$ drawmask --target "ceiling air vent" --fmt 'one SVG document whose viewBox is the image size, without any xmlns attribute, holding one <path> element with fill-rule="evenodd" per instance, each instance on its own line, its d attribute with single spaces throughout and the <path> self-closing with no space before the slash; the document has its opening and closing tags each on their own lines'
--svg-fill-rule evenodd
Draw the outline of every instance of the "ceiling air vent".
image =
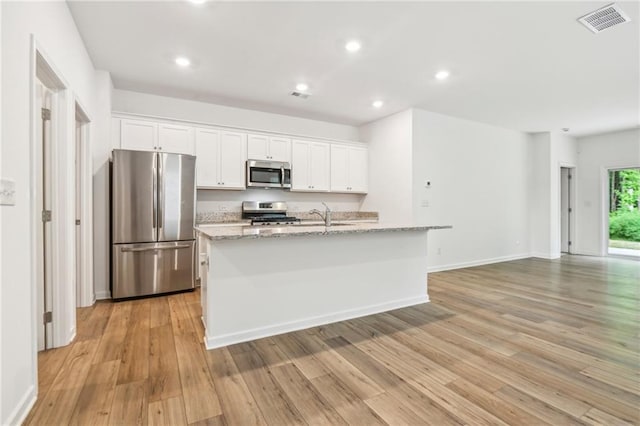
<svg viewBox="0 0 640 426">
<path fill-rule="evenodd" d="M 621 23 L 629 22 L 630 20 L 629 16 L 624 13 L 618 5 L 612 3 L 586 15 L 584 15 L 577 20 L 594 33 L 598 33 Z"/>
<path fill-rule="evenodd" d="M 299 91 L 292 91 L 290 94 L 291 96 L 298 97 L 302 99 L 307 99 L 310 95 L 311 94 L 301 92 Z"/>
</svg>

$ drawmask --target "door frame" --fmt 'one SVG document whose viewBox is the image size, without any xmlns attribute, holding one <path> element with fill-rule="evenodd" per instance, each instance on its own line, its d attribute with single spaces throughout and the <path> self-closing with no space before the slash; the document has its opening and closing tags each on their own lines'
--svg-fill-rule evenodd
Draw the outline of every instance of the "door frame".
<svg viewBox="0 0 640 426">
<path fill-rule="evenodd" d="M 38 79 L 54 92 L 52 103 L 51 144 L 51 182 L 52 188 L 51 207 L 52 211 L 51 232 L 51 248 L 52 316 L 53 332 L 52 347 L 59 347 L 69 344 L 75 336 L 76 330 L 75 301 L 74 233 L 75 219 L 74 204 L 75 198 L 73 165 L 75 146 L 75 97 L 65 79 L 40 43 L 32 35 L 30 46 L 30 172 L 31 179 L 30 192 L 30 211 L 31 279 L 32 339 L 34 343 L 33 364 L 37 371 L 37 329 L 41 324 L 42 318 L 37 318 L 38 288 L 37 260 L 41 249 L 37 241 L 36 228 L 42 226 L 42 218 L 35 201 L 39 194 L 34 177 L 39 166 L 36 151 L 40 149 L 41 141 L 38 141 L 36 127 L 39 123 L 38 114 L 42 113 L 36 110 L 36 85 Z"/>
<path fill-rule="evenodd" d="M 559 162 L 558 171 L 558 180 L 559 184 L 558 189 L 558 235 L 559 253 L 562 253 L 562 235 L 563 231 L 562 226 L 562 168 L 570 169 L 571 177 L 569 181 L 569 205 L 572 210 L 571 214 L 569 217 L 569 240 L 571 243 L 568 247 L 568 254 L 575 254 L 577 245 L 577 235 L 575 231 L 577 228 L 577 216 L 576 212 L 577 200 L 577 183 L 578 167 L 573 163 Z"/>
<path fill-rule="evenodd" d="M 80 212 L 80 255 L 79 264 L 80 275 L 76 277 L 76 307 L 85 307 L 93 305 L 96 301 L 93 279 L 93 219 L 92 202 L 93 198 L 91 140 L 91 120 L 84 107 L 78 98 L 74 96 L 75 110 L 74 121 L 82 123 L 80 127 L 80 156 L 81 160 L 80 169 L 80 195 L 81 199 Z M 75 221 L 76 202 L 77 198 L 75 193 L 76 183 L 74 178 L 73 212 Z M 74 158 L 78 155 L 74 142 Z M 75 125 L 74 127 L 74 141 L 75 143 Z M 74 253 L 74 259 L 78 261 L 77 257 Z"/>
<path fill-rule="evenodd" d="M 600 194 L 600 256 L 604 257 L 609 256 L 608 249 L 609 237 L 609 203 L 610 199 L 609 188 L 609 173 L 610 171 L 640 168 L 640 163 L 626 165 L 604 166 L 600 166 L 600 184 L 601 182 Z"/>
</svg>

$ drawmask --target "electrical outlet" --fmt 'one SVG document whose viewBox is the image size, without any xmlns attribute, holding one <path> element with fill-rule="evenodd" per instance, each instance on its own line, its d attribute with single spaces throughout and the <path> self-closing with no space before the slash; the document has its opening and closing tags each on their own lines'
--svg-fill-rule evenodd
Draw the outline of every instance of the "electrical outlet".
<svg viewBox="0 0 640 426">
<path fill-rule="evenodd" d="M 0 205 L 6 205 L 11 206 L 15 205 L 15 181 L 8 179 L 0 179 Z"/>
<path fill-rule="evenodd" d="M 441 255 L 442 253 L 441 254 L 441 249 L 439 246 L 437 250 L 437 255 Z"/>
</svg>

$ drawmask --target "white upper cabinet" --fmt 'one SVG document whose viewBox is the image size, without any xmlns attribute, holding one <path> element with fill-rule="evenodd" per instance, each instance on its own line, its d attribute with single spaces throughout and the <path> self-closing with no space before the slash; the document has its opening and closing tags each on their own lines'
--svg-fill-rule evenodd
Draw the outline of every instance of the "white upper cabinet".
<svg viewBox="0 0 640 426">
<path fill-rule="evenodd" d="M 368 150 L 365 148 L 342 145 L 331 145 L 331 175 L 330 188 L 332 192 L 343 192 L 366 193 L 368 189 Z"/>
<path fill-rule="evenodd" d="M 292 191 L 299 191 L 314 192 L 312 191 L 325 192 L 330 190 L 330 145 L 326 143 L 311 142 L 307 141 L 292 140 Z"/>
<path fill-rule="evenodd" d="M 280 137 L 272 137 L 263 135 L 249 134 L 247 143 L 248 147 L 248 159 L 257 160 L 291 162 L 291 139 Z"/>
<path fill-rule="evenodd" d="M 222 131 L 220 137 L 220 164 L 219 168 L 220 172 L 220 181 L 224 189 L 246 189 L 245 175 L 247 155 L 247 143 L 246 134 L 242 133 L 227 131 Z"/>
<path fill-rule="evenodd" d="M 120 145 L 121 149 L 134 150 L 153 151 L 157 150 L 157 139 L 158 127 L 157 123 L 147 121 L 123 119 L 121 120 L 120 133 Z"/>
<path fill-rule="evenodd" d="M 196 184 L 198 188 L 235 189 L 245 189 L 244 173 L 246 160 L 246 135 L 242 133 L 199 128 L 195 130 L 196 166 Z"/>
<path fill-rule="evenodd" d="M 194 155 L 195 153 L 194 140 L 194 128 L 185 126 L 160 123 L 158 126 L 158 150 L 164 152 Z"/>
<path fill-rule="evenodd" d="M 192 127 L 141 120 L 136 120 L 122 119 L 120 127 L 120 145 L 122 149 L 149 151 L 158 151 L 174 153 L 194 155 L 195 151 L 194 144 L 194 132 Z"/>
<path fill-rule="evenodd" d="M 216 130 L 202 129 L 198 128 L 195 132 L 196 164 L 196 186 L 204 188 L 209 187 L 218 187 L 220 182 L 218 171 L 219 161 L 220 132 Z"/>
</svg>

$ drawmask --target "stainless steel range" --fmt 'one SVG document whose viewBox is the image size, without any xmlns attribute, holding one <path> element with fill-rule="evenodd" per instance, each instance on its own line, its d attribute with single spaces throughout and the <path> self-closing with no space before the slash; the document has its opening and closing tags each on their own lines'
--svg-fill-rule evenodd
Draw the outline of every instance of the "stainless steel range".
<svg viewBox="0 0 640 426">
<path fill-rule="evenodd" d="M 242 219 L 250 219 L 252 225 L 291 225 L 300 223 L 300 219 L 291 216 L 287 216 L 287 206 L 286 202 L 269 202 L 245 201 L 242 205 Z"/>
</svg>

